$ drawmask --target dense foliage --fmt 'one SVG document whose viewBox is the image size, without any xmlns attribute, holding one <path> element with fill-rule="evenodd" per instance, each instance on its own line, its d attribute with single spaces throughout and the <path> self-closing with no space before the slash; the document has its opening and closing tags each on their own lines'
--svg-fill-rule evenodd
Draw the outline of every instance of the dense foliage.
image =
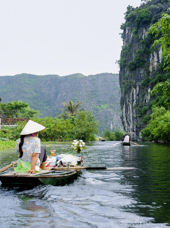
<svg viewBox="0 0 170 228">
<path fill-rule="evenodd" d="M 135 8 L 129 5 L 125 14 L 125 23 L 121 25 L 122 32 L 122 36 L 124 43 L 121 53 L 121 57 L 119 62 L 120 66 L 121 103 L 121 106 L 125 105 L 128 106 L 128 102 L 124 102 L 127 96 L 131 96 L 132 91 L 137 92 L 139 90 L 140 94 L 136 96 L 136 101 L 133 106 L 133 124 L 136 125 L 136 133 L 138 134 L 151 119 L 150 115 L 154 107 L 162 107 L 169 108 L 170 96 L 168 95 L 170 90 L 170 64 L 169 66 L 170 58 L 170 11 L 168 9 L 170 5 L 170 0 L 157 0 L 147 1 L 139 7 Z M 149 92 L 153 89 L 153 92 Z"/>
<path fill-rule="evenodd" d="M 149 123 L 146 128 L 142 129 L 142 134 L 143 138 L 150 140 L 154 140 L 156 141 L 161 140 L 167 142 L 169 142 L 170 125 L 170 114 L 169 110 L 165 110 L 168 109 L 170 104 L 170 79 L 165 80 L 165 79 L 161 82 L 160 82 L 155 86 L 151 92 L 152 96 L 154 94 L 159 97 L 161 93 L 161 104 L 165 106 L 164 107 L 160 107 L 157 102 L 158 107 L 154 107 L 153 109 L 153 113 L 150 115 L 150 119 Z M 159 38 L 158 39 L 154 41 L 154 45 L 158 45 L 162 48 L 163 66 L 163 70 L 167 71 L 169 72 L 165 75 L 169 75 L 170 67 L 170 16 L 168 13 L 164 13 L 159 21 L 150 27 L 149 32 L 155 34 L 155 36 Z M 168 11 L 169 13 L 170 9 L 169 7 Z M 161 35 L 160 37 L 160 33 L 161 31 Z"/>
<path fill-rule="evenodd" d="M 161 93 L 162 105 L 163 103 L 165 107 L 168 108 L 170 107 L 170 79 L 168 79 L 164 82 L 161 82 L 156 85 L 151 92 L 151 94 L 154 94 L 158 95 L 156 94 Z"/>
<path fill-rule="evenodd" d="M 65 102 L 62 103 L 64 107 L 64 111 L 56 117 L 60 118 L 64 118 L 65 119 L 71 116 L 75 116 L 76 115 L 78 110 L 82 104 L 82 102 L 77 101 L 75 102 L 71 101 L 67 102 L 69 103 Z"/>
<path fill-rule="evenodd" d="M 39 111 L 34 111 L 36 110 L 31 109 L 28 103 L 25 103 L 21 101 L 14 101 L 12 102 L 7 102 L 7 104 L 3 103 L 0 103 L 0 112 L 1 116 L 8 118 L 29 117 L 33 117 L 38 116 L 40 115 Z"/>
<path fill-rule="evenodd" d="M 0 139 L 0 150 L 3 150 L 9 148 L 15 148 L 16 146 L 16 141 L 1 141 Z"/>
<path fill-rule="evenodd" d="M 159 21 L 154 24 L 150 27 L 149 32 L 155 35 L 158 39 L 157 38 L 154 42 L 154 45 L 160 45 L 160 46 L 162 49 L 162 55 L 164 59 L 164 70 L 170 70 L 170 17 L 169 13 L 170 11 L 170 7 L 168 10 L 168 13 L 164 13 Z M 161 37 L 160 35 L 161 32 Z"/>
<path fill-rule="evenodd" d="M 121 56 L 119 61 L 120 69 L 122 75 L 121 84 L 121 91 L 123 96 L 128 90 L 134 86 L 134 82 L 133 75 L 134 71 L 142 68 L 146 70 L 146 75 L 150 74 L 149 73 L 148 69 L 149 67 L 147 59 L 148 59 L 151 52 L 152 51 L 150 47 L 154 41 L 155 37 L 151 34 L 147 36 L 143 37 L 140 35 L 139 31 L 142 25 L 144 27 L 149 23 L 151 23 L 152 15 L 150 9 L 146 4 L 143 8 L 138 7 L 135 9 L 131 6 L 127 6 L 127 11 L 125 14 L 125 23 L 121 25 L 121 29 L 123 30 L 122 37 L 122 39 L 131 26 L 132 30 L 133 38 L 128 44 L 124 45 L 121 52 Z M 139 43 L 137 50 L 134 44 L 135 45 L 135 41 Z M 128 70 L 124 71 L 125 67 Z M 126 30 L 127 27 L 127 31 Z"/>
<path fill-rule="evenodd" d="M 131 23 L 134 23 L 134 27 L 133 32 L 134 35 L 138 33 L 137 32 L 139 28 L 139 27 L 148 22 L 150 22 L 152 17 L 151 18 L 151 13 L 148 8 L 143 8 L 145 9 L 138 8 L 134 9 L 133 7 L 129 5 L 127 8 L 127 10 L 125 14 L 125 18 L 126 22 L 125 23 L 121 25 L 121 29 L 123 30 L 128 27 L 129 27 Z"/>
<path fill-rule="evenodd" d="M 87 141 L 94 140 L 94 135 L 98 133 L 98 123 L 95 119 L 91 112 L 85 111 L 79 111 L 77 117 L 73 117 L 73 116 L 68 119 L 61 119 L 49 117 L 43 118 L 30 118 L 34 121 L 41 124 L 47 128 L 39 133 L 39 136 L 42 141 L 70 141 L 74 139 L 82 139 L 83 141 Z M 20 137 L 20 133 L 24 126 L 25 126 L 26 122 L 20 122 L 17 127 L 9 128 L 11 127 L 6 127 L 1 129 L 0 132 L 0 138 L 7 138 L 11 140 L 15 140 L 19 138 Z"/>
<path fill-rule="evenodd" d="M 122 130 L 118 130 L 114 132 L 112 132 L 108 130 L 106 130 L 104 134 L 104 136 L 105 140 L 114 141 L 119 141 L 123 138 L 121 137 L 126 133 L 121 131 Z"/>
<path fill-rule="evenodd" d="M 159 21 L 151 26 L 148 32 L 154 34 L 157 39 L 155 40 L 153 45 L 159 45 L 162 50 L 163 64 L 163 70 L 169 72 L 165 75 L 168 76 L 169 76 L 170 66 L 170 17 L 169 13 L 170 11 L 170 7 L 168 10 L 168 13 L 164 13 Z M 163 80 L 154 87 L 151 94 L 157 94 L 155 95 L 161 94 L 162 96 L 162 103 L 165 107 L 169 107 L 170 101 L 170 81 L 169 77 L 166 81 L 166 76 L 164 80 Z"/>
<path fill-rule="evenodd" d="M 170 112 L 163 107 L 156 107 L 152 109 L 154 110 L 150 116 L 151 118 L 147 127 L 142 130 L 142 136 L 145 140 L 156 141 L 161 140 L 165 142 L 169 142 L 170 138 L 169 139 L 170 131 Z"/>
</svg>

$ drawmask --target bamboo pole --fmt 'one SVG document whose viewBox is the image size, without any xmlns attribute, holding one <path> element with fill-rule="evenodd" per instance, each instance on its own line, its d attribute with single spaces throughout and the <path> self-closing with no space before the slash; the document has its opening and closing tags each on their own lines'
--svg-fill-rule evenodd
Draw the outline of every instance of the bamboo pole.
<svg viewBox="0 0 170 228">
<path fill-rule="evenodd" d="M 52 168 L 52 170 L 59 171 L 66 170 L 64 171 L 73 170 L 77 169 L 75 170 L 79 171 L 84 169 L 89 170 L 99 170 L 112 171 L 131 170 L 136 169 L 133 167 L 116 167 L 112 168 L 102 167 L 85 167 L 81 166 L 83 167 L 68 167 L 70 168 L 66 167 L 60 167 Z"/>
<path fill-rule="evenodd" d="M 16 165 L 18 161 L 15 161 L 14 163 L 14 160 L 11 164 L 4 167 L 0 169 L 0 172 L 4 172 L 5 171 L 11 167 L 15 167 L 13 166 Z"/>
<path fill-rule="evenodd" d="M 123 142 L 119 142 L 114 144 L 112 145 L 114 146 L 118 144 L 121 144 Z"/>
<path fill-rule="evenodd" d="M 133 142 L 132 142 L 130 142 L 136 145 L 141 145 Z"/>
</svg>

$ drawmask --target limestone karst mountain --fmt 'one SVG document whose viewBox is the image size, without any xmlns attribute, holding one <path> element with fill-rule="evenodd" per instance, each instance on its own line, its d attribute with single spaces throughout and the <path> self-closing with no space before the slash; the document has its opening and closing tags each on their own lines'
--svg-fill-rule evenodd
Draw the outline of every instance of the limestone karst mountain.
<svg viewBox="0 0 170 228">
<path fill-rule="evenodd" d="M 66 76 L 61 77 L 57 75 L 50 75 L 40 76 L 28 74 L 23 74 L 12 76 L 0 76 L 0 96 L 3 102 L 5 103 L 9 101 L 21 101 L 29 103 L 32 109 L 39 110 L 42 115 L 42 117 L 49 116 L 55 117 L 62 112 L 64 107 L 61 102 L 68 102 L 69 100 L 76 101 L 80 100 L 83 104 L 82 107 L 89 111 L 91 110 L 96 118 L 100 123 L 99 127 L 100 133 L 104 133 L 105 129 L 111 130 L 118 129 L 122 129 L 122 125 L 120 117 L 121 114 L 120 109 L 120 91 L 118 75 L 109 73 L 104 73 L 102 74 L 85 76 L 81 74 L 77 74 Z"/>
<path fill-rule="evenodd" d="M 169 74 L 163 71 L 163 66 L 161 52 L 163 51 L 157 46 L 152 46 L 156 38 L 154 34 L 148 34 L 147 32 L 150 26 L 158 21 L 161 17 L 163 12 L 166 12 L 170 5 L 169 0 L 154 0 L 150 1 L 147 1 L 139 7 L 135 8 L 128 6 L 127 11 L 125 14 L 125 23 L 121 25 L 122 32 L 123 44 L 120 60 L 120 71 L 119 76 L 121 91 L 121 100 L 122 120 L 124 127 L 127 132 L 133 132 L 134 139 L 139 139 L 141 135 L 141 130 L 145 127 L 148 122 L 149 118 L 149 114 L 151 114 L 152 107 L 156 104 L 161 105 L 161 100 L 159 96 L 151 97 L 150 92 L 153 88 L 158 82 L 163 81 L 170 77 Z"/>
</svg>

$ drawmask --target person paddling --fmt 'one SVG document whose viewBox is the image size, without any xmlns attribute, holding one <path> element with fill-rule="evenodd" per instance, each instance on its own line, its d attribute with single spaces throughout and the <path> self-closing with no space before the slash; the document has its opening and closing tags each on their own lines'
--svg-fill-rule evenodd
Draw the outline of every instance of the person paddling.
<svg viewBox="0 0 170 228">
<path fill-rule="evenodd" d="M 130 138 L 128 134 L 124 137 L 124 141 L 123 139 L 124 142 L 129 142 L 130 140 Z"/>
<path fill-rule="evenodd" d="M 128 134 L 124 134 L 126 135 L 123 135 L 122 140 L 121 138 L 122 142 L 129 142 L 130 140 L 130 138 Z"/>
<path fill-rule="evenodd" d="M 20 139 L 17 140 L 17 150 L 19 154 L 18 156 L 19 158 L 18 162 L 18 166 L 14 169 L 16 172 L 26 172 L 32 174 L 36 173 L 35 172 L 40 170 L 40 161 L 39 156 L 41 152 L 41 145 L 40 140 L 38 137 L 38 132 L 39 132 L 45 129 L 45 127 L 31 120 L 29 120 L 23 129 L 20 134 Z M 44 165 L 43 168 L 45 167 Z"/>
</svg>

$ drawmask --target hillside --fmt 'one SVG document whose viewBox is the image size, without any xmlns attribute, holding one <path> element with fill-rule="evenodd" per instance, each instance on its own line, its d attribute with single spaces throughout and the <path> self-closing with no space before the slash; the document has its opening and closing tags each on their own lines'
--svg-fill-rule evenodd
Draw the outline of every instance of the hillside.
<svg viewBox="0 0 170 228">
<path fill-rule="evenodd" d="M 134 139 L 138 139 L 141 138 L 141 130 L 145 127 L 149 120 L 149 116 L 152 111 L 152 107 L 155 105 L 161 105 L 162 97 L 158 96 L 151 96 L 150 92 L 157 83 L 163 81 L 170 77 L 169 71 L 167 74 L 163 71 L 163 67 L 162 50 L 157 46 L 152 46 L 155 39 L 155 35 L 149 34 L 147 32 L 151 25 L 157 22 L 161 17 L 162 13 L 166 12 L 170 5 L 169 0 L 151 0 L 144 3 L 139 7 L 134 8 L 129 5 L 125 14 L 125 23 L 121 25 L 122 32 L 123 46 L 121 53 L 120 62 L 120 70 L 119 77 L 121 89 L 121 99 L 122 121 L 124 128 L 127 132 L 134 132 Z"/>
<path fill-rule="evenodd" d="M 21 101 L 29 103 L 31 108 L 35 109 L 40 111 L 41 117 L 50 116 L 55 117 L 63 111 L 63 107 L 62 102 L 68 102 L 69 100 L 76 101 L 82 101 L 83 105 L 82 107 L 89 111 L 91 110 L 96 119 L 100 121 L 100 125 L 99 129 L 101 134 L 107 129 L 112 130 L 122 127 L 120 116 L 120 96 L 119 89 L 120 91 L 118 75 L 111 74 L 107 73 L 102 74 L 85 76 L 81 74 L 77 74 L 66 76 L 61 77 L 57 75 L 50 75 L 40 76 L 28 74 L 23 74 L 12 76 L 0 76 L 0 97 L 2 98 L 2 102 L 15 101 Z"/>
</svg>

